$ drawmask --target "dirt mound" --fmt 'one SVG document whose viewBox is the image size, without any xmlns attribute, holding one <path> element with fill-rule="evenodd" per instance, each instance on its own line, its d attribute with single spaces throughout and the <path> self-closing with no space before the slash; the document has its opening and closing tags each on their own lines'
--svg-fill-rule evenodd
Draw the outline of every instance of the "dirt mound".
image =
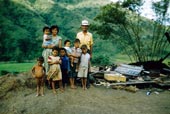
<svg viewBox="0 0 170 114">
<path fill-rule="evenodd" d="M 6 96 L 9 92 L 18 91 L 25 88 L 32 88 L 36 87 L 36 85 L 35 80 L 31 77 L 31 73 L 27 72 L 28 73 L 23 73 L 16 75 L 12 74 L 8 74 L 0 77 L 0 99 L 1 99 Z"/>
</svg>

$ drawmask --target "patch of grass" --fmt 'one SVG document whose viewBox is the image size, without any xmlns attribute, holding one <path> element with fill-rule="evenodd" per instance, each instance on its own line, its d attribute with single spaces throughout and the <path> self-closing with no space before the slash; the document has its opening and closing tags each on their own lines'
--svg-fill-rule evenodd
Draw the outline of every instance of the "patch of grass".
<svg viewBox="0 0 170 114">
<path fill-rule="evenodd" d="M 35 63 L 0 63 L 0 71 L 16 72 L 24 72 L 32 70 L 31 69 Z"/>
<path fill-rule="evenodd" d="M 117 63 L 115 64 L 123 63 L 127 63 L 127 64 L 135 61 L 130 61 L 129 57 L 126 55 L 121 54 L 117 54 L 112 58 L 111 59 L 112 63 Z"/>
</svg>

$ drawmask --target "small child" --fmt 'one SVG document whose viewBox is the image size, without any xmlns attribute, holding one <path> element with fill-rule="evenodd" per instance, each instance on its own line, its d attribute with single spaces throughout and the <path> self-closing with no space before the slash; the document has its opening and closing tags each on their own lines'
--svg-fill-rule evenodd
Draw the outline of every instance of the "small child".
<svg viewBox="0 0 170 114">
<path fill-rule="evenodd" d="M 43 45 L 46 46 L 52 45 L 52 38 L 50 36 L 50 28 L 46 26 L 43 28 L 43 34 L 44 32 L 43 39 Z"/>
<path fill-rule="evenodd" d="M 71 67 L 71 71 L 69 76 L 70 80 L 71 88 L 73 89 L 77 88 L 75 86 L 75 81 L 77 77 L 78 68 L 79 66 L 80 58 L 82 51 L 79 47 L 80 45 L 80 40 L 79 39 L 75 39 L 74 43 L 74 47 L 71 48 L 72 50 L 73 63 L 73 67 Z"/>
<path fill-rule="evenodd" d="M 68 82 L 68 74 L 70 70 L 70 64 L 68 56 L 67 58 L 67 53 L 65 48 L 61 48 L 60 51 L 60 55 L 62 63 L 61 65 L 62 77 L 62 81 L 64 89 L 65 89 L 66 85 Z"/>
<path fill-rule="evenodd" d="M 68 57 L 70 58 L 71 66 L 73 66 L 73 62 L 72 51 L 70 47 L 71 43 L 70 40 L 65 40 L 64 43 L 64 48 L 66 49 Z"/>
<path fill-rule="evenodd" d="M 59 49 L 56 47 L 55 46 L 52 50 L 52 55 L 48 57 L 48 63 L 50 66 L 50 68 L 48 74 L 47 79 L 49 82 L 49 84 L 51 79 L 52 81 L 52 85 L 53 93 L 56 94 L 55 84 L 57 80 L 58 81 L 59 81 L 60 90 L 63 92 L 62 81 L 62 76 L 60 67 L 61 61 L 60 57 L 58 55 Z"/>
<path fill-rule="evenodd" d="M 80 60 L 80 64 L 78 73 L 78 77 L 80 77 L 82 82 L 82 86 L 85 91 L 87 88 L 86 86 L 87 80 L 88 71 L 90 62 L 90 56 L 87 52 L 88 48 L 87 50 L 87 45 L 83 45 L 81 46 L 82 52 L 82 54 Z"/>
<path fill-rule="evenodd" d="M 38 95 L 44 96 L 44 86 L 43 88 L 44 84 L 44 79 L 45 73 L 45 69 L 42 64 L 43 64 L 44 60 L 43 57 L 39 57 L 37 60 L 37 64 L 32 68 L 32 75 L 35 79 L 36 77 L 37 83 L 37 92 L 36 96 L 40 96 Z"/>
</svg>

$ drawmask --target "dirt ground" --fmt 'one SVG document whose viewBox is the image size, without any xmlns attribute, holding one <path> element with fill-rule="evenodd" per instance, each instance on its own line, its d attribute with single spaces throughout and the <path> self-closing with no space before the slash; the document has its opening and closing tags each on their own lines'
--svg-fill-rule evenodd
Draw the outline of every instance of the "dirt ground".
<svg viewBox="0 0 170 114">
<path fill-rule="evenodd" d="M 43 96 L 35 97 L 36 93 L 36 88 L 31 89 L 29 88 L 20 88 L 14 91 L 10 91 L 6 96 L 1 99 L 0 104 L 0 114 L 170 114 L 170 91 L 168 90 L 163 91 L 158 94 L 152 93 L 148 96 L 146 95 L 147 89 L 142 89 L 136 92 L 137 93 L 133 93 L 123 90 L 116 90 L 109 88 L 108 88 L 101 86 L 95 87 L 97 86 L 91 86 L 91 88 L 85 91 L 80 87 L 74 90 L 69 88 L 70 87 L 66 88 L 66 89 L 64 93 L 62 93 L 58 90 L 57 96 L 53 94 L 52 91 L 45 88 L 45 96 Z"/>
</svg>

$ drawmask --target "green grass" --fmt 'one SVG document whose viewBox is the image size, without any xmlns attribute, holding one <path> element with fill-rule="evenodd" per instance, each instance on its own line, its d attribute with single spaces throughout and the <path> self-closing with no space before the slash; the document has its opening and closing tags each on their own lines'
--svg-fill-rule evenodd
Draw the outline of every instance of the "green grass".
<svg viewBox="0 0 170 114">
<path fill-rule="evenodd" d="M 33 66 L 35 63 L 0 63 L 0 73 L 2 71 L 15 72 L 23 72 L 30 71 Z"/>
<path fill-rule="evenodd" d="M 123 54 L 116 54 L 113 58 L 111 58 L 111 61 L 113 63 L 119 64 L 119 63 L 127 63 L 128 64 L 128 63 L 131 63 L 132 61 L 130 61 L 129 57 L 127 55 L 123 55 Z M 133 62 L 134 62 L 134 61 Z"/>
</svg>

